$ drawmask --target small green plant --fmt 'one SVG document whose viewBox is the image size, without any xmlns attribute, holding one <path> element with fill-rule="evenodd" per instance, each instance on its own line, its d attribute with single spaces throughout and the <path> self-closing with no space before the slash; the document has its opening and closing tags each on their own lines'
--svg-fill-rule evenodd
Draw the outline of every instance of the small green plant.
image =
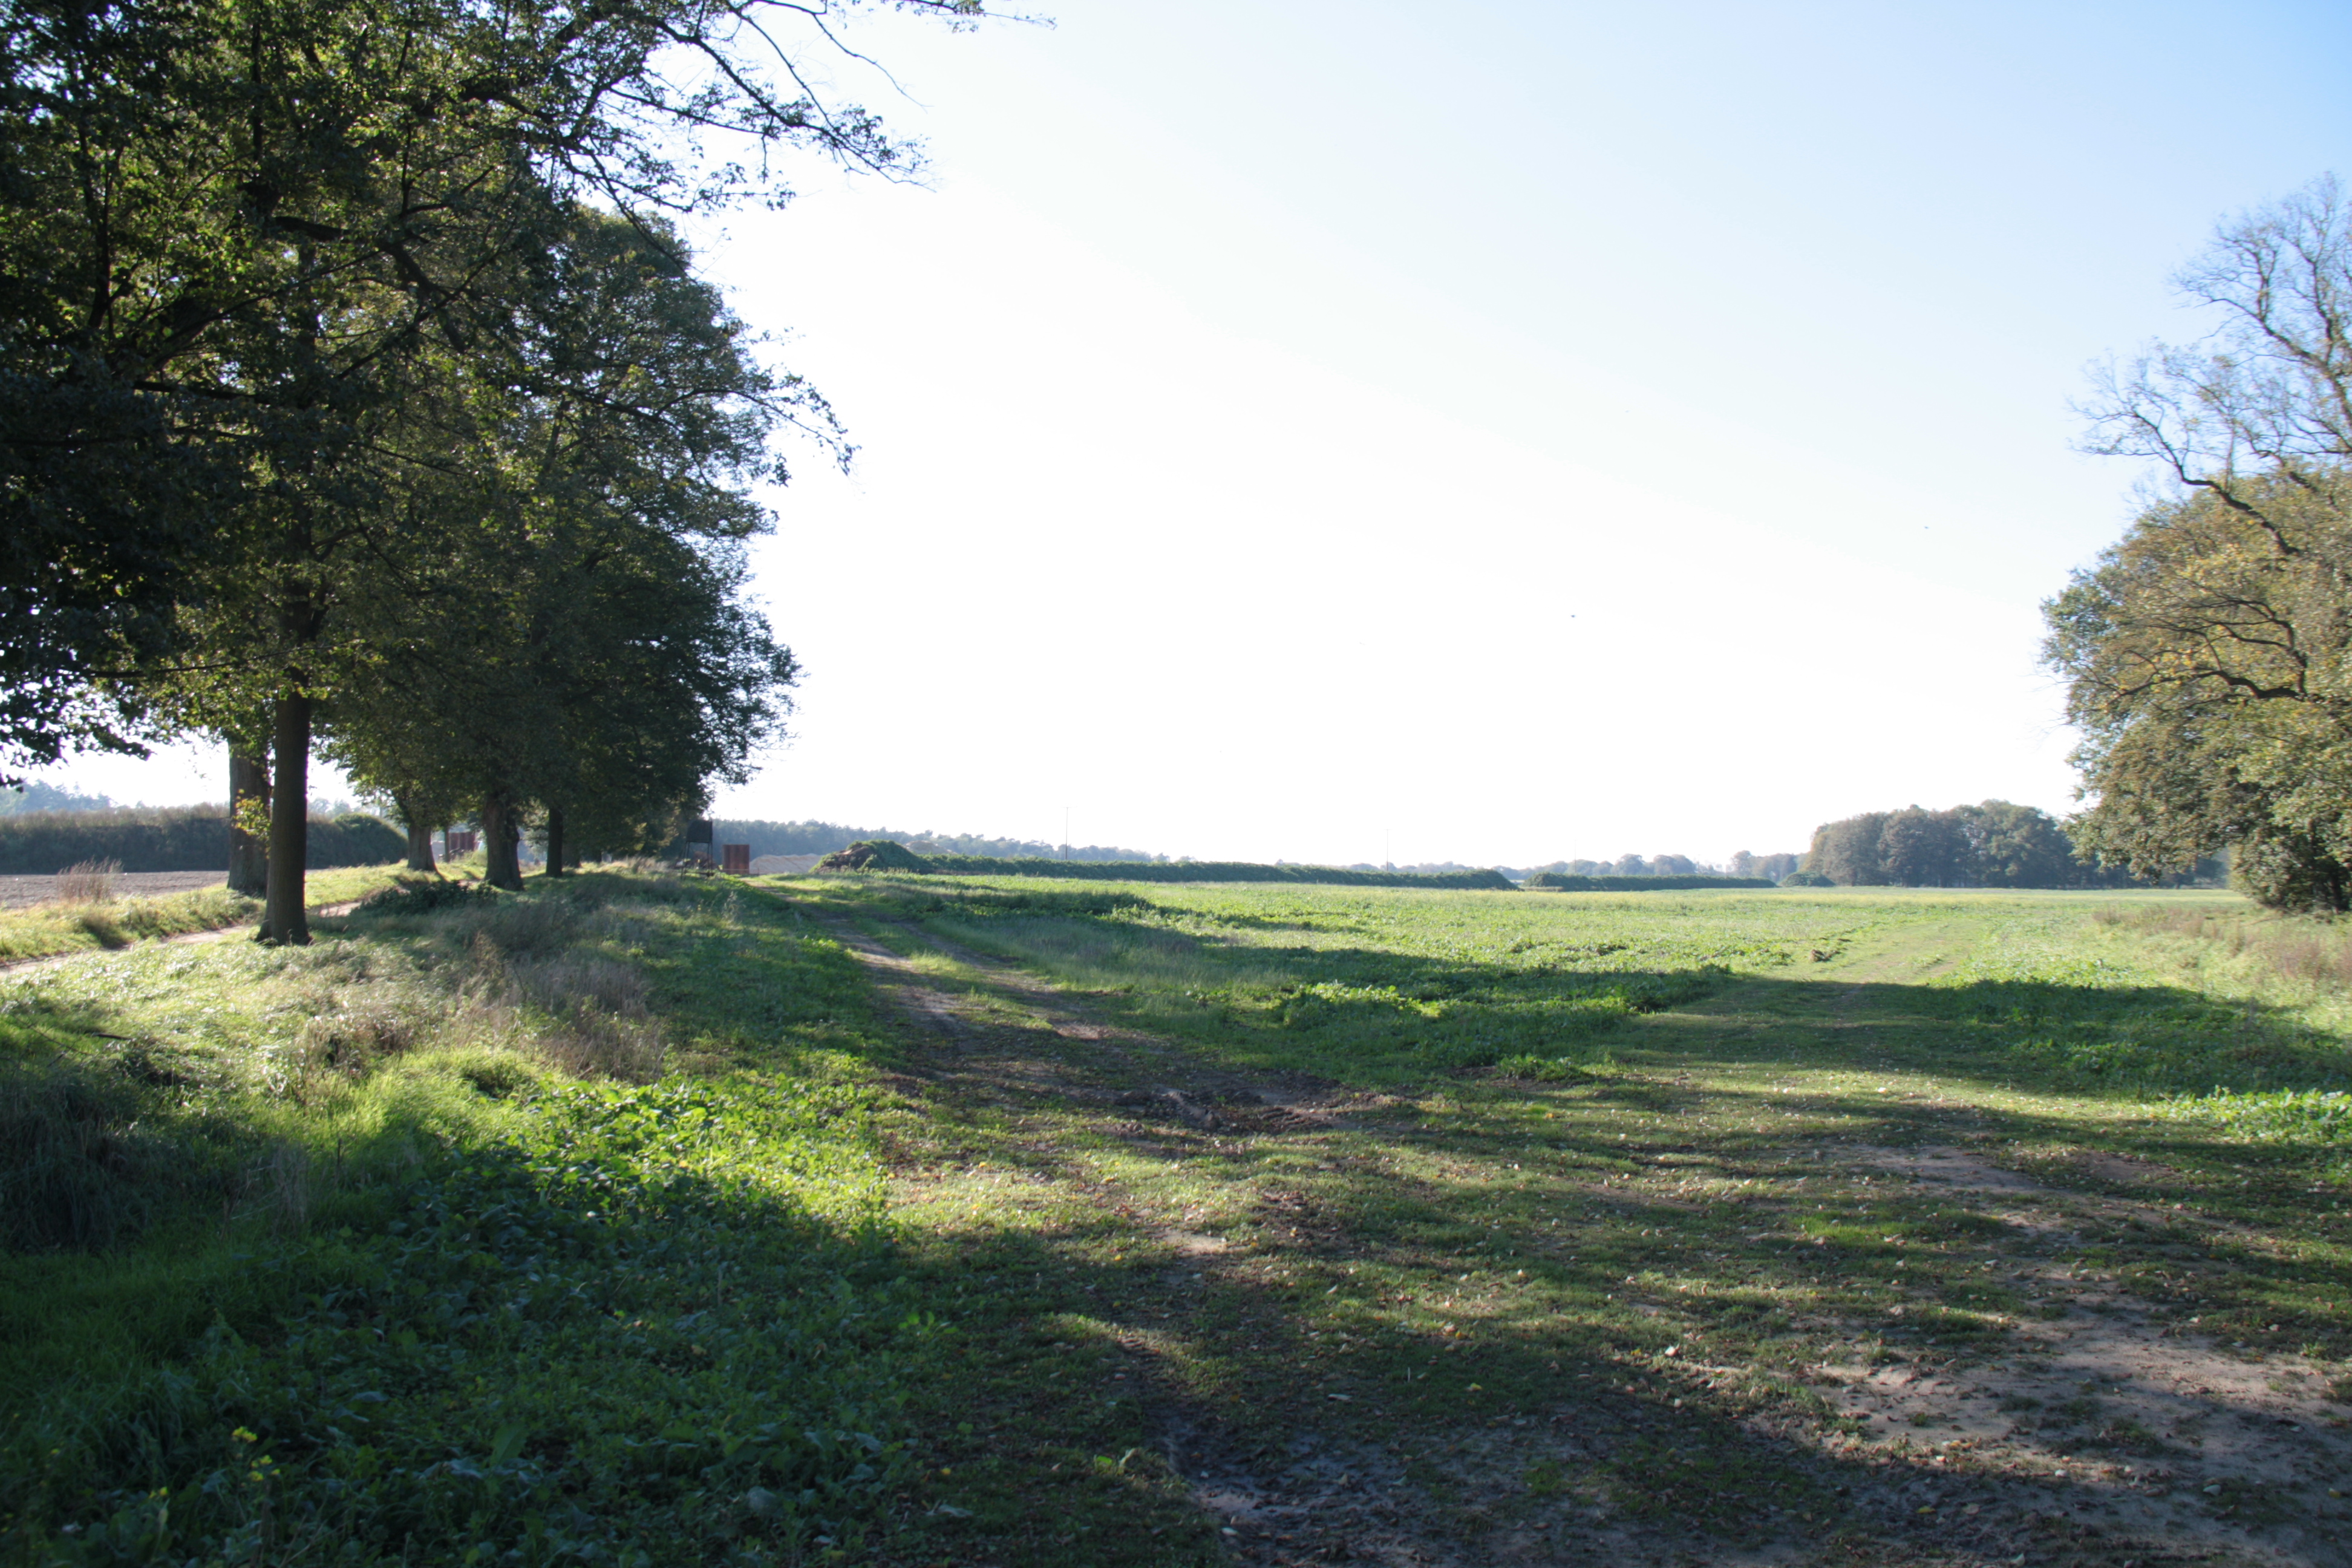
<svg viewBox="0 0 2352 1568">
<path fill-rule="evenodd" d="M 1604 1051 L 1593 1058 L 1544 1058 L 1524 1053 L 1503 1058 L 1496 1062 L 1494 1069 L 1498 1077 L 1518 1079 L 1540 1082 L 1573 1082 L 1605 1075 L 1615 1063 Z"/>
</svg>

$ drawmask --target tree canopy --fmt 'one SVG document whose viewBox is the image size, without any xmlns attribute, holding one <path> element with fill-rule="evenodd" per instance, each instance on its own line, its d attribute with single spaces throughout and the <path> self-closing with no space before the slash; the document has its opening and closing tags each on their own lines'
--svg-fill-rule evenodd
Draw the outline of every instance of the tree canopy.
<svg viewBox="0 0 2352 1568">
<path fill-rule="evenodd" d="M 771 439 L 795 426 L 840 458 L 848 450 L 821 397 L 760 362 L 750 336 L 694 272 L 672 218 L 748 197 L 785 200 L 775 160 L 795 153 L 895 175 L 920 160 L 864 110 L 815 90 L 814 53 L 849 58 L 835 28 L 859 0 L 657 0 L 620 8 L 539 0 L 487 10 L 457 0 L 167 0 L 133 6 L 28 0 L 0 14 L 0 773 L 88 746 L 131 750 L 156 727 L 203 727 L 275 763 L 268 930 L 300 941 L 301 803 L 314 728 L 362 774 L 432 815 L 465 794 L 485 812 L 601 811 L 603 829 L 694 799 L 776 730 L 793 664 L 743 595 L 742 541 L 770 525 L 754 487 L 784 477 Z M 984 15 L 978 0 L 876 0 L 964 26 Z"/>
<path fill-rule="evenodd" d="M 2040 809 L 1996 799 L 1933 812 L 1916 805 L 1897 811 L 1867 813 L 1820 826 L 1801 868 L 1842 886 L 2063 888 L 2114 880 L 2078 858 L 2063 826 Z"/>
<path fill-rule="evenodd" d="M 2335 181 L 2327 180 L 2227 226 L 2178 281 L 2186 296 L 2217 314 L 2217 331 L 2192 348 L 2163 347 L 2101 378 L 2093 449 L 2156 460 L 2166 479 L 2121 539 L 2046 605 L 2045 660 L 2068 680 L 2068 714 L 2084 737 L 2075 755 L 2091 804 L 2076 830 L 2085 849 L 2143 876 L 2171 870 L 2227 847 L 2238 884 L 2272 907 L 2341 911 L 2352 907 L 2352 212 Z"/>
</svg>

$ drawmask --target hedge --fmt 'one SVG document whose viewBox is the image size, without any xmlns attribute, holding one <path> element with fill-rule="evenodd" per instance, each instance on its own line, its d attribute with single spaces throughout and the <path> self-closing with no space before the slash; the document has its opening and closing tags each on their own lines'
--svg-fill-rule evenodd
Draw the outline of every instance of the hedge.
<svg viewBox="0 0 2352 1568">
<path fill-rule="evenodd" d="M 0 817 L 0 874 L 49 875 L 83 861 L 118 860 L 125 872 L 226 871 L 228 862 L 228 823 L 225 806 L 138 808 L 82 812 L 22 812 Z M 405 836 L 376 817 L 350 814 L 332 819 L 312 817 L 308 824 L 308 865 L 312 868 L 382 864 L 405 856 Z"/>
</svg>

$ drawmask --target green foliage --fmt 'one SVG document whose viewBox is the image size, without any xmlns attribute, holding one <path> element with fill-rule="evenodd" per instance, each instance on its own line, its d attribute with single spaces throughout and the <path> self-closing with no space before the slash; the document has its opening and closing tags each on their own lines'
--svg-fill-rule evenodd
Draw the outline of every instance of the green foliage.
<svg viewBox="0 0 2352 1568">
<path fill-rule="evenodd" d="M 21 813 L 0 818 L 0 873 L 46 875 L 85 860 L 116 860 L 129 872 L 221 870 L 228 865 L 228 820 L 225 807 L 199 806 L 63 813 Z M 404 853 L 404 836 L 376 817 L 348 813 L 332 819 L 311 817 L 307 827 L 310 864 L 320 868 L 384 864 Z"/>
<path fill-rule="evenodd" d="M 856 105 L 814 98 L 812 51 L 840 52 L 825 23 L 767 0 L 715 13 L 671 2 L 617 15 L 525 3 L 488 26 L 466 5 L 320 0 L 258 6 L 224 0 L 109 9 L 76 0 L 31 0 L 0 14 L 0 89 L 8 94 L 0 231 L 0 479 L 13 526 L 0 536 L 0 755 L 50 761 L 73 738 L 115 744 L 141 686 L 91 687 L 129 658 L 149 664 L 192 640 L 209 646 L 275 594 L 271 623 L 298 650 L 320 640 L 348 580 L 345 562 L 404 484 L 400 447 L 440 468 L 462 444 L 429 441 L 470 395 L 548 366 L 522 342 L 530 298 L 556 266 L 551 220 L 583 191 L 654 229 L 657 214 L 707 209 L 758 189 L 780 200 L 774 164 L 791 148 L 871 170 L 913 162 Z M 238 567 L 258 565 L 276 586 L 223 600 Z M 345 659 L 304 661 L 313 684 L 351 672 Z M 821 405 L 785 395 L 775 403 L 822 428 Z M 969 21 L 961 0 L 916 0 L 913 8 Z M 362 550 L 385 572 L 422 553 Z"/>
<path fill-rule="evenodd" d="M 1824 888 L 1837 885 L 1829 876 L 1815 870 L 1800 869 L 1789 873 L 1781 879 L 1778 885 L 1784 888 L 1792 887 L 1811 887 Z"/>
<path fill-rule="evenodd" d="M 1801 869 L 1834 885 L 2036 888 L 2111 885 L 2123 879 L 2078 858 L 2061 824 L 2039 809 L 1990 799 L 1932 813 L 1915 805 L 1901 811 L 1864 814 L 1819 826 Z"/>
<path fill-rule="evenodd" d="M 430 565 L 431 592 L 408 584 L 368 605 L 383 664 L 334 710 L 329 746 L 361 778 L 431 817 L 479 803 L 499 816 L 535 802 L 556 851 L 640 852 L 662 840 L 671 814 L 719 780 L 741 781 L 745 761 L 781 724 L 796 667 L 747 597 L 743 542 L 771 526 L 751 488 L 780 474 L 767 440 L 793 410 L 822 425 L 824 407 L 806 388 L 756 363 L 750 333 L 712 287 L 691 275 L 686 246 L 666 229 L 580 207 L 567 211 L 523 307 L 533 343 L 528 379 L 499 390 L 501 418 L 470 420 L 457 437 L 529 472 L 528 485 L 483 480 L 471 474 L 432 489 L 418 503 L 446 540 Z M 493 852 L 503 847 L 486 816 Z"/>
<path fill-rule="evenodd" d="M 70 742 L 125 748 L 131 721 L 225 734 L 249 753 L 267 737 L 278 770 L 266 934 L 304 942 L 300 817 L 315 725 L 415 829 L 479 811 L 494 882 L 515 883 L 514 827 L 537 805 L 565 862 L 567 822 L 602 849 L 650 847 L 677 808 L 702 802 L 781 727 L 796 667 L 745 591 L 744 541 L 768 526 L 758 487 L 787 477 L 769 443 L 789 426 L 844 462 L 849 448 L 821 395 L 761 363 L 756 340 L 694 268 L 675 220 L 759 193 L 782 200 L 776 161 L 793 149 L 872 171 L 912 166 L 876 118 L 818 89 L 804 56 L 844 52 L 826 20 L 779 0 L 709 8 L 665 0 L 619 15 L 527 2 L 488 23 L 466 5 L 220 0 L 110 9 L 78 0 L 34 0 L 0 13 L 0 488 L 12 525 L 0 539 L 0 765 L 52 760 Z M 961 0 L 909 0 L 905 8 L 966 26 L 982 12 Z"/>
<path fill-rule="evenodd" d="M 2287 1089 L 2238 1091 L 2223 1089 L 2204 1095 L 2181 1097 L 2162 1107 L 2162 1115 L 2213 1126 L 2249 1142 L 2336 1146 L 2352 1145 L 2352 1093 L 2340 1089 Z"/>
<path fill-rule="evenodd" d="M 2151 877 L 2228 847 L 2234 883 L 2272 909 L 2341 913 L 2352 909 L 2352 625 L 2344 613 L 2347 571 L 2352 571 L 2352 447 L 2340 415 L 2352 393 L 2352 361 L 2345 354 L 2343 301 L 2352 283 L 2352 212 L 2333 176 L 2227 226 L 2179 281 L 2184 293 L 2214 316 L 2214 331 L 2192 348 L 2165 347 L 2098 388 L 2095 449 L 2157 461 L 2173 488 L 2045 606 L 2044 660 L 2068 682 L 2068 717 L 2084 736 L 2074 756 L 2095 803 L 2077 826 L 2083 844 L 2104 860 Z"/>
<path fill-rule="evenodd" d="M 500 1140 L 355 1184 L 336 1196 L 333 1228 L 264 1251 L 176 1369 L 83 1380 L 66 1399 L 22 1404 L 1 1469 L 0 1502 L 53 1552 L 73 1545 L 41 1527 L 77 1519 L 118 1535 L 163 1522 L 185 1544 L 234 1554 L 274 1542 L 270 1561 L 397 1561 L 422 1553 L 454 1561 L 486 1542 L 497 1552 L 699 1554 L 740 1542 L 752 1560 L 782 1560 L 875 1510 L 895 1478 L 893 1348 L 922 1323 L 898 1288 L 856 1281 L 879 1215 L 867 1163 L 825 1121 L 833 1094 L 815 1084 L 674 1084 L 642 1089 L 584 1085 L 542 1090 L 514 1110 Z M 163 1453 L 139 1451 L 140 1428 L 186 1433 Z M 843 1183 L 867 1194 L 863 1210 L 824 1191 Z"/>
</svg>

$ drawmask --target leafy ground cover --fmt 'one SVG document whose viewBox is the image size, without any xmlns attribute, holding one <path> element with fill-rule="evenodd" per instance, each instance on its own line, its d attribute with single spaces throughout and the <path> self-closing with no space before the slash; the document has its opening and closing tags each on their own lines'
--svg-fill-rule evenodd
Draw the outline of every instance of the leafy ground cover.
<svg viewBox="0 0 2352 1568">
<path fill-rule="evenodd" d="M 2336 1563 L 2344 1561 L 2352 1386 L 2344 994 L 2325 931 L 2263 921 L 2228 895 L 1521 894 L 870 876 L 737 881 L 610 873 L 510 895 L 397 892 L 322 929 L 313 950 L 143 945 L 0 979 L 9 1252 L 0 1262 L 0 1542 L 14 1562 L 869 1562 L 904 1565 L 1287 1563 Z"/>
</svg>

